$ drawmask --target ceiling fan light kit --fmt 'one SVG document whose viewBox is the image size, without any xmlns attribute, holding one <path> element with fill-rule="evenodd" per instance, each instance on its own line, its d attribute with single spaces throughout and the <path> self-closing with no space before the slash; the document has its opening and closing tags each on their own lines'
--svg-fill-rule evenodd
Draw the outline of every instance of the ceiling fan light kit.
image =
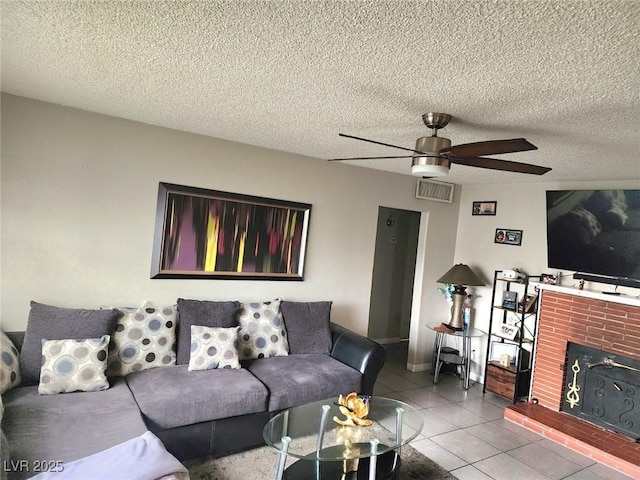
<svg viewBox="0 0 640 480">
<path fill-rule="evenodd" d="M 412 175 L 422 177 L 438 177 L 448 175 L 451 162 L 445 157 L 439 155 L 439 151 L 451 147 L 451 141 L 447 138 L 435 136 L 437 130 L 434 130 L 434 136 L 421 137 L 416 140 L 415 152 L 423 152 L 429 155 L 414 154 L 412 158 L 412 167 L 411 169 Z"/>
<path fill-rule="evenodd" d="M 412 163 L 411 172 L 413 176 L 424 177 L 438 177 L 445 176 L 449 173 L 450 163 L 446 158 L 441 157 L 414 156 Z"/>
<path fill-rule="evenodd" d="M 422 116 L 424 124 L 432 130 L 432 135 L 418 138 L 414 149 L 404 147 L 340 133 L 340 136 L 388 147 L 409 151 L 413 155 L 395 156 L 362 157 L 331 159 L 330 161 L 412 158 L 412 164 L 411 171 L 412 175 L 425 178 L 446 176 L 452 163 L 468 166 L 519 173 L 543 175 L 552 169 L 536 165 L 483 157 L 489 155 L 529 151 L 538 148 L 523 138 L 504 140 L 494 140 L 470 143 L 451 146 L 451 141 L 446 138 L 437 136 L 437 131 L 447 125 L 451 119 L 451 115 L 444 113 L 427 113 Z"/>
</svg>

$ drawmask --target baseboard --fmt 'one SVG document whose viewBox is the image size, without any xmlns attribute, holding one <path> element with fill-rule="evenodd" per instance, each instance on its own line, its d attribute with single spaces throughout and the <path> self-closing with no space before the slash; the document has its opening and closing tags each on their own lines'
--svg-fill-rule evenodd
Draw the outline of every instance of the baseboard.
<svg viewBox="0 0 640 480">
<path fill-rule="evenodd" d="M 406 369 L 412 372 L 432 371 L 432 363 L 414 364 L 407 363 Z"/>
</svg>

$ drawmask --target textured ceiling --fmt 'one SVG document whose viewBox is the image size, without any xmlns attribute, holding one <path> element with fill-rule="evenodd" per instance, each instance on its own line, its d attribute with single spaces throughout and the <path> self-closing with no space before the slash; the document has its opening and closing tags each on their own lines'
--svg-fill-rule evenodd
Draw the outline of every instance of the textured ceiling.
<svg viewBox="0 0 640 480">
<path fill-rule="evenodd" d="M 454 119 L 439 135 L 450 138 L 453 144 L 523 136 L 540 148 L 536 151 L 505 155 L 501 158 L 553 167 L 553 171 L 541 177 L 453 165 L 445 180 L 460 184 L 547 181 L 640 179 L 640 1 L 454 1 L 437 0 L 417 2 L 222 2 L 218 1 L 70 2 L 1 1 L 2 91 L 110 115 L 324 159 L 349 156 L 403 154 L 398 150 L 337 137 L 342 132 L 412 148 L 417 137 L 427 134 L 420 115 L 430 111 L 450 113 Z M 410 159 L 357 163 L 362 166 L 410 174 Z"/>
</svg>

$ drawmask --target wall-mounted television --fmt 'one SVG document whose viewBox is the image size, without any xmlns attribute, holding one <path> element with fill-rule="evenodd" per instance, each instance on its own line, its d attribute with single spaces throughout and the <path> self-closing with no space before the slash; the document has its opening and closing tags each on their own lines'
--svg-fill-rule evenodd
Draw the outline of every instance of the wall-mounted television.
<svg viewBox="0 0 640 480">
<path fill-rule="evenodd" d="M 557 190 L 546 192 L 547 220 L 547 241 L 548 267 L 552 269 L 568 270 L 576 272 L 575 277 L 612 284 L 630 286 L 640 288 L 640 190 Z"/>
</svg>

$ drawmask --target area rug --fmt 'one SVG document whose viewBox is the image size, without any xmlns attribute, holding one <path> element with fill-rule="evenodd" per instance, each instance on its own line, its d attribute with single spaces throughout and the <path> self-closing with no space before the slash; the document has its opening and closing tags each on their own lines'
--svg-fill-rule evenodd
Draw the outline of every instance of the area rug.
<svg viewBox="0 0 640 480">
<path fill-rule="evenodd" d="M 186 463 L 192 480 L 267 480 L 275 478 L 278 455 L 272 448 L 266 446 L 220 458 Z M 402 464 L 394 480 L 414 480 L 418 479 L 443 480 L 456 480 L 454 476 L 420 453 L 409 445 L 402 448 Z M 288 459 L 287 466 L 291 463 L 296 459 Z"/>
</svg>

